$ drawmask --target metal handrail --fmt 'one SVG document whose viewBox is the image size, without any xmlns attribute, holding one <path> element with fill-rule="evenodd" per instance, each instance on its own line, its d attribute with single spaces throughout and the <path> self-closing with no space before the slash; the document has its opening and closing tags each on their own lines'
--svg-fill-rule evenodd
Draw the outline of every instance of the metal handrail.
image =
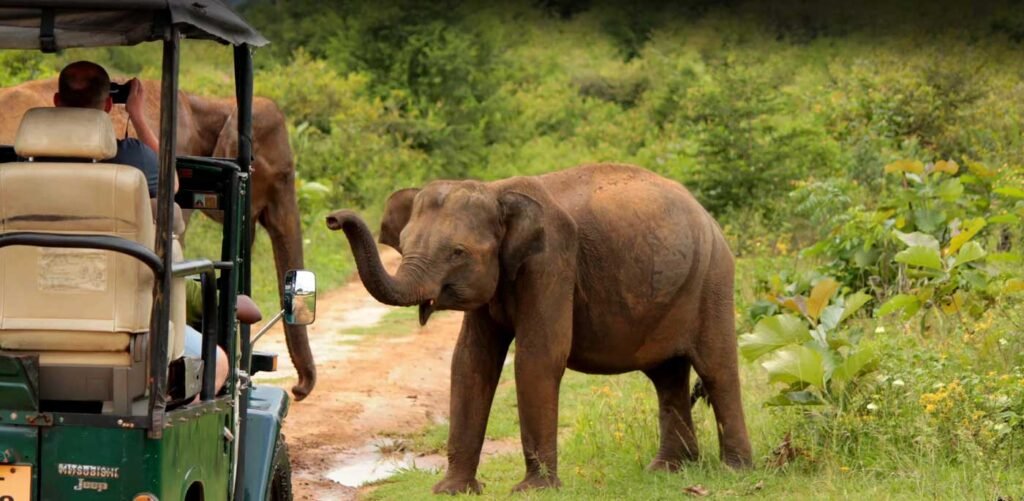
<svg viewBox="0 0 1024 501">
<path fill-rule="evenodd" d="M 0 235 L 0 248 L 11 246 L 24 246 L 92 249 L 113 251 L 133 257 L 149 267 L 156 274 L 161 274 L 163 270 L 163 264 L 160 258 L 149 248 L 139 243 L 119 237 L 104 235 L 61 234 L 30 232 L 11 232 Z"/>
</svg>

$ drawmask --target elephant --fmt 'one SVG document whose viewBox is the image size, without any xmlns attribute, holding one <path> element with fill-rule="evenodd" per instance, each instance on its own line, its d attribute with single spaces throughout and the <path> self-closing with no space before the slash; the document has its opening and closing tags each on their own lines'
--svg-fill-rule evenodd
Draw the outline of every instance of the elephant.
<svg viewBox="0 0 1024 501">
<path fill-rule="evenodd" d="M 303 268 L 304 259 L 300 219 L 295 184 L 295 166 L 289 142 L 285 116 L 271 99 L 255 97 L 253 101 L 253 124 L 254 156 L 252 164 L 251 201 L 252 221 L 257 222 L 266 229 L 271 240 L 274 253 L 278 282 L 283 287 L 284 274 L 290 269 Z M 231 98 L 210 98 L 179 92 L 177 131 L 177 151 L 179 155 L 233 157 L 237 156 L 237 122 L 235 100 Z M 23 114 L 30 108 L 53 106 L 53 95 L 57 89 L 57 79 L 32 81 L 0 90 L 0 107 L 4 112 L 0 117 L 0 144 L 12 144 Z M 316 382 L 316 372 L 305 326 L 285 326 L 287 346 L 298 375 L 298 382 L 291 388 L 296 400 L 302 400 L 311 392 Z M 161 90 L 160 81 L 144 80 L 146 99 L 145 116 L 154 131 L 159 131 L 160 98 Z M 134 136 L 127 126 L 127 115 L 122 106 L 115 106 L 111 113 L 115 131 Z M 211 211 L 206 214 L 216 220 L 220 219 L 220 213 Z M 184 216 L 187 222 L 191 211 L 185 211 Z"/>
<path fill-rule="evenodd" d="M 616 374 L 640 370 L 653 382 L 659 403 L 660 447 L 648 469 L 676 471 L 699 454 L 691 416 L 689 380 L 691 366 L 704 383 L 717 423 L 720 455 L 727 465 L 741 469 L 753 463 L 741 400 L 733 299 L 734 261 L 723 234 L 714 219 L 682 185 L 636 166 L 598 163 L 536 176 L 492 181 L 433 181 L 422 188 L 398 191 L 389 198 L 379 241 L 399 249 L 403 260 L 393 276 L 384 269 L 370 230 L 355 212 L 343 209 L 327 216 L 327 227 L 346 233 L 363 284 L 378 302 L 399 306 L 418 305 L 421 324 L 437 310 L 460 310 L 465 313 L 452 359 L 448 472 L 433 488 L 435 493 L 482 492 L 476 476 L 490 408 L 509 345 L 515 339 L 514 371 L 526 474 L 515 490 L 557 486 L 557 418 L 560 381 L 566 369 L 596 374 Z"/>
</svg>

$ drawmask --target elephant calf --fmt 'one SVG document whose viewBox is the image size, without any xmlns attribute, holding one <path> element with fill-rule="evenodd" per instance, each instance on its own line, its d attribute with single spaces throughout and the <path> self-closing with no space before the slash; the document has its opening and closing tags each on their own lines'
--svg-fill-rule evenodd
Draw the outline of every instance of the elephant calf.
<svg viewBox="0 0 1024 501">
<path fill-rule="evenodd" d="M 350 210 L 328 215 L 327 226 L 345 231 L 365 287 L 379 302 L 400 306 L 419 305 L 421 324 L 436 310 L 446 309 L 466 311 L 452 361 L 448 473 L 434 488 L 435 493 L 481 492 L 476 476 L 489 411 L 509 345 L 516 339 L 515 376 L 527 476 L 515 489 L 558 486 L 556 445 L 559 383 L 566 367 L 586 373 L 615 374 L 641 370 L 652 380 L 658 395 L 661 445 L 649 469 L 675 470 L 699 454 L 690 412 L 689 377 L 691 365 L 703 381 L 715 413 L 722 459 L 734 468 L 751 465 L 751 452 L 740 395 L 733 303 L 734 261 L 718 225 L 683 186 L 641 168 L 623 165 L 588 165 L 534 177 L 520 177 L 488 183 L 472 181 L 435 181 L 423 188 L 402 190 L 390 196 L 379 239 L 403 253 L 402 263 L 393 277 L 384 270 L 368 227 Z"/>
</svg>

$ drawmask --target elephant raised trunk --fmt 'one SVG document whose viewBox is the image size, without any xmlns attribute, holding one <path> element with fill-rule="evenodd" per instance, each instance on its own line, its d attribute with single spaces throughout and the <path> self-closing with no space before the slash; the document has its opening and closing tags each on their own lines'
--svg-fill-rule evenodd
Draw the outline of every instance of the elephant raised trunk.
<svg viewBox="0 0 1024 501">
<path fill-rule="evenodd" d="M 407 267 L 403 265 L 393 277 L 385 270 L 371 232 L 363 220 L 351 210 L 341 210 L 327 216 L 326 223 L 331 230 L 342 230 L 349 241 L 360 278 L 367 291 L 377 300 L 385 304 L 395 306 L 404 306 L 421 305 L 421 310 L 425 304 L 428 309 L 432 298 L 427 294 Z"/>
</svg>

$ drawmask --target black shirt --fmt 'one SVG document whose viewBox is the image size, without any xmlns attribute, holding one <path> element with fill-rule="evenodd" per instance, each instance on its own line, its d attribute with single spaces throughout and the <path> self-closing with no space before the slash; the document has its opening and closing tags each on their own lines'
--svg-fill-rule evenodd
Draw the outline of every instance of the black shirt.
<svg viewBox="0 0 1024 501">
<path fill-rule="evenodd" d="M 133 138 L 117 140 L 117 153 L 115 157 L 103 162 L 127 165 L 135 167 L 142 171 L 146 178 L 150 197 L 154 199 L 157 195 L 159 164 L 156 153 L 150 148 L 137 139 Z"/>
</svg>

